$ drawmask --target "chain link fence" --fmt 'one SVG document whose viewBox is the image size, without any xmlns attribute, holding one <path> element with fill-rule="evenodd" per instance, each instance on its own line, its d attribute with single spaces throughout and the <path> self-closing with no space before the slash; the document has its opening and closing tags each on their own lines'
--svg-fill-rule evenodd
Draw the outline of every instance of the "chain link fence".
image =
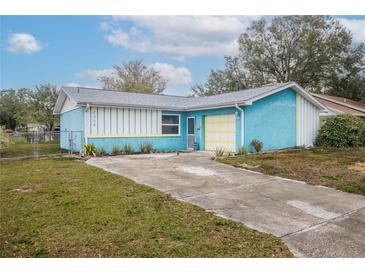
<svg viewBox="0 0 365 274">
<path fill-rule="evenodd" d="M 0 158 L 3 159 L 26 158 L 38 158 L 42 156 L 57 155 L 64 153 L 70 153 L 68 154 L 77 153 L 77 154 L 82 153 L 84 139 L 84 135 L 82 131 L 66 131 L 44 132 L 38 132 L 23 132 L 1 133 L 0 140 Z"/>
</svg>

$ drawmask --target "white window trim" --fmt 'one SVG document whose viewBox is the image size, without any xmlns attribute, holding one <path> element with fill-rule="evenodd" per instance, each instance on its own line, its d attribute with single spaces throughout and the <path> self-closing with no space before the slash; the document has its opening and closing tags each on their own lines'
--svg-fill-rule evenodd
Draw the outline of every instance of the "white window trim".
<svg viewBox="0 0 365 274">
<path fill-rule="evenodd" d="M 180 131 L 181 123 L 181 115 L 179 114 L 173 114 L 165 113 L 161 113 L 161 133 L 164 137 L 164 135 L 168 135 L 172 136 L 170 135 L 180 136 L 181 130 Z M 178 116 L 179 118 L 179 123 L 177 124 L 163 124 L 163 116 Z M 176 134 L 163 134 L 162 131 L 162 127 L 165 126 L 175 126 L 177 125 L 178 127 L 178 133 Z"/>
</svg>

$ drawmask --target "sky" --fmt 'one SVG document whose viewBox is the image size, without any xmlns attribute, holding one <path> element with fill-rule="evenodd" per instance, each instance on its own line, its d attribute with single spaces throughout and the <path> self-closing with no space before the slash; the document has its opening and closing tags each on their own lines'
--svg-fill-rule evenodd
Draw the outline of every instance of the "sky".
<svg viewBox="0 0 365 274">
<path fill-rule="evenodd" d="M 224 56 L 238 54 L 237 38 L 253 20 L 257 20 L 260 16 L 73 16 L 0 16 L 0 89 L 34 88 L 35 85 L 48 83 L 59 86 L 67 85 L 74 86 L 101 87 L 101 83 L 97 79 L 105 75 L 110 75 L 113 66 L 131 60 L 142 60 L 146 65 L 159 71 L 168 84 L 165 94 L 186 95 L 191 92 L 191 86 L 206 82 L 211 69 L 220 69 L 224 67 Z M 338 16 L 339 20 L 353 33 L 355 43 L 365 42 L 365 16 Z"/>
</svg>

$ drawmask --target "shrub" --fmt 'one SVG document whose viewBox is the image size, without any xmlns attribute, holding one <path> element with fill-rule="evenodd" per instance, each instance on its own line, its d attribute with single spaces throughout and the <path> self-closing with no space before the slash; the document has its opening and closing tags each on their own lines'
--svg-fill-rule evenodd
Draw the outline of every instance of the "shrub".
<svg viewBox="0 0 365 274">
<path fill-rule="evenodd" d="M 153 149 L 153 144 L 151 142 L 147 142 L 146 144 L 145 142 L 146 151 L 147 153 L 151 153 Z"/>
<path fill-rule="evenodd" d="M 114 144 L 112 148 L 112 154 L 115 155 L 119 154 L 120 150 L 120 146 L 116 144 Z"/>
<path fill-rule="evenodd" d="M 321 128 L 317 137 L 316 141 L 316 145 L 326 147 L 360 147 L 365 146 L 365 120 L 354 116 L 348 115 L 339 115 L 334 117 L 328 118 L 325 124 Z"/>
<path fill-rule="evenodd" d="M 139 147 L 140 149 L 140 153 L 146 153 L 146 148 L 145 143 L 141 143 Z"/>
<path fill-rule="evenodd" d="M 262 142 L 257 139 L 253 139 L 251 143 L 251 144 L 254 148 L 256 152 L 260 152 L 262 150 L 263 146 L 263 142 Z"/>
<path fill-rule="evenodd" d="M 129 144 L 125 144 L 123 148 L 123 152 L 126 154 L 131 154 L 133 153 L 133 149 L 131 145 Z"/>
<path fill-rule="evenodd" d="M 241 146 L 238 150 L 237 154 L 240 155 L 247 155 L 248 153 L 247 147 L 245 146 Z"/>
<path fill-rule="evenodd" d="M 105 147 L 101 146 L 97 148 L 96 151 L 96 155 L 101 156 L 103 156 L 107 154 L 106 151 Z"/>
<path fill-rule="evenodd" d="M 149 142 L 144 142 L 146 143 L 141 143 L 140 146 L 140 152 L 143 153 L 148 153 L 152 152 L 153 144 Z"/>
<path fill-rule="evenodd" d="M 223 156 L 225 152 L 224 148 L 222 147 L 216 147 L 214 153 L 215 157 L 223 157 Z"/>
<path fill-rule="evenodd" d="M 92 144 L 84 144 L 84 146 L 85 154 L 89 156 L 93 156 L 95 157 L 97 153 L 97 150 L 94 144 L 90 143 Z"/>
</svg>

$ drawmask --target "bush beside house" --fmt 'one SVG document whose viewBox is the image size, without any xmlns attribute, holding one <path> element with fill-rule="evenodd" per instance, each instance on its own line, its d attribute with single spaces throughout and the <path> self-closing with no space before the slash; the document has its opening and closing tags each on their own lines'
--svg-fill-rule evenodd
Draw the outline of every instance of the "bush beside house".
<svg viewBox="0 0 365 274">
<path fill-rule="evenodd" d="M 316 146 L 333 147 L 365 147 L 365 120 L 354 116 L 348 115 L 339 115 L 334 117 L 329 118 L 319 131 L 316 141 Z"/>
</svg>

